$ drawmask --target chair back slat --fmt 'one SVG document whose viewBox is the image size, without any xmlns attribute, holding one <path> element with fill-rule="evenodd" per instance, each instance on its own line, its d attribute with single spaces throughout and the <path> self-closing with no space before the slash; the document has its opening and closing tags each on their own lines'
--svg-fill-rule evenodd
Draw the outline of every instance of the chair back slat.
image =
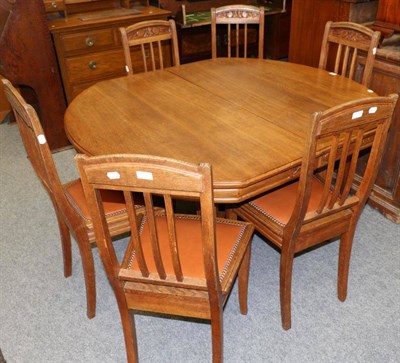
<svg viewBox="0 0 400 363">
<path fill-rule="evenodd" d="M 354 49 L 354 52 L 353 52 L 350 65 L 349 78 L 353 79 L 354 77 L 355 72 L 356 68 L 356 62 L 358 55 L 358 49 Z"/>
<path fill-rule="evenodd" d="M 249 32 L 254 30 L 247 25 L 252 24 L 258 25 L 258 30 L 257 34 L 258 42 L 258 58 L 263 58 L 264 38 L 264 8 L 247 5 L 229 5 L 211 9 L 211 22 L 212 44 L 212 58 L 217 58 L 217 25 L 220 27 L 225 24 L 227 31 L 227 38 L 225 42 L 226 48 L 226 53 L 228 58 L 232 58 L 232 48 L 234 48 L 235 57 L 240 57 L 242 53 L 244 58 L 248 58 L 249 36 Z M 235 27 L 232 29 L 233 24 Z"/>
<path fill-rule="evenodd" d="M 151 194 L 146 192 L 142 195 L 144 195 L 145 205 L 146 209 L 147 225 L 149 229 L 150 237 L 151 248 L 154 261 L 159 277 L 164 280 L 166 278 L 166 274 L 165 270 L 161 256 L 158 236 L 157 233 L 157 228 L 154 214 L 153 209 L 153 205 L 152 198 Z"/>
<path fill-rule="evenodd" d="M 328 202 L 328 198 L 331 190 L 331 186 L 334 176 L 334 171 L 338 146 L 338 137 L 331 137 L 331 147 L 327 167 L 323 192 L 318 206 L 316 212 L 318 214 L 320 214 Z"/>
<path fill-rule="evenodd" d="M 164 195 L 164 202 L 168 225 L 168 233 L 171 252 L 171 257 L 175 274 L 178 281 L 183 282 L 183 276 L 182 269 L 180 261 L 178 246 L 176 233 L 174 212 L 172 199 L 170 195 Z"/>
<path fill-rule="evenodd" d="M 343 186 L 340 200 L 339 201 L 339 205 L 343 205 L 351 190 L 351 189 L 356 171 L 357 165 L 358 160 L 364 136 L 363 130 L 358 130 L 354 146 L 353 153 L 351 154 L 350 163 L 347 170 L 345 183 L 343 183 Z"/>
<path fill-rule="evenodd" d="M 333 189 L 331 195 L 329 203 L 327 206 L 328 209 L 332 209 L 338 198 L 340 194 L 342 189 L 342 185 L 344 180 L 347 167 L 347 161 L 349 153 L 349 149 L 351 140 L 351 132 L 346 132 L 337 135 L 342 141 L 340 156 L 337 162 L 338 164 L 336 175 L 333 185 Z"/>
<path fill-rule="evenodd" d="M 129 219 L 131 227 L 131 236 L 121 266 L 126 267 L 133 252 L 135 249 L 136 256 L 138 263 L 139 268 L 143 276 L 149 276 L 149 272 L 144 256 L 141 244 L 140 243 L 139 230 L 139 226 L 136 213 L 135 202 L 132 193 L 125 191 L 123 191 L 124 197 L 127 208 Z"/>
<path fill-rule="evenodd" d="M 349 78 L 354 79 L 358 72 L 357 61 L 360 51 L 366 53 L 366 61 L 364 70 L 361 79 L 361 83 L 367 86 L 369 85 L 372 75 L 373 64 L 377 47 L 380 39 L 380 32 L 372 30 L 363 25 L 349 22 L 335 22 L 328 21 L 325 27 L 320 56 L 319 68 L 324 69 L 328 69 L 328 61 L 331 53 L 336 49 L 335 63 L 333 68 L 335 73 L 339 74 L 339 69 L 341 69 L 341 75 Z"/>
<path fill-rule="evenodd" d="M 120 28 L 126 66 L 126 70 L 129 75 L 134 74 L 132 57 L 134 56 L 135 49 L 140 46 L 141 57 L 144 71 L 148 72 L 150 68 L 153 71 L 157 69 L 162 69 L 169 64 L 174 65 L 180 65 L 176 26 L 174 20 L 170 20 L 156 20 L 146 21 L 134 24 L 125 28 Z"/>
<path fill-rule="evenodd" d="M 345 76 L 347 73 L 349 58 L 350 50 L 349 46 L 345 46 L 344 54 L 342 62 L 342 69 L 341 74 Z M 350 79 L 350 74 L 349 77 Z"/>
<path fill-rule="evenodd" d="M 121 270 L 127 280 L 175 286 L 196 283 L 203 288 L 211 281 L 216 287 L 219 282 L 216 264 L 212 262 L 215 258 L 215 218 L 211 182 L 211 170 L 208 164 L 195 165 L 164 158 L 138 155 L 125 155 L 103 156 L 89 158 L 80 154 L 76 159 L 89 205 L 98 212 L 92 217 L 98 241 L 107 241 L 98 248 L 102 251 L 102 259 L 106 258 L 109 271 Z M 175 200 L 181 198 L 200 201 L 201 219 L 200 242 L 205 260 L 197 262 L 204 264 L 205 276 L 201 279 L 185 276 L 185 270 L 181 264 L 179 241 L 177 237 L 177 229 L 182 228 L 181 215 L 175 211 Z M 107 230 L 107 224 L 100 219 L 101 209 L 101 201 L 92 197 L 96 190 L 123 190 L 131 223 L 132 233 L 121 265 L 115 260 L 114 254 L 103 247 L 112 243 Z M 145 206 L 145 211 L 140 223 L 135 213 L 135 204 L 131 193 L 135 193 L 135 198 L 142 193 Z M 192 220 L 198 220 L 198 216 L 194 211 Z M 163 207 L 163 212 L 154 206 Z"/>
<path fill-rule="evenodd" d="M 299 228 L 304 223 L 350 208 L 357 214 L 365 202 L 371 189 L 377 173 L 379 160 L 381 159 L 391 117 L 398 95 L 390 95 L 392 96 L 363 99 L 347 103 L 324 112 L 314 113 L 312 121 L 313 125 L 308 138 L 308 152 L 303 159 L 298 199 L 296 203 L 296 209 L 291 218 L 292 228 Z M 361 151 L 367 147 L 371 148 L 367 166 L 362 178 L 361 184 L 356 192 L 352 192 L 353 182 L 357 167 L 357 162 Z M 311 197 L 312 180 L 316 175 L 324 184 L 315 210 L 310 212 L 306 213 L 307 207 Z M 322 147 L 324 151 L 324 156 L 328 161 L 324 168 L 317 168 L 322 153 L 318 149 Z"/>
<path fill-rule="evenodd" d="M 159 56 L 160 64 L 160 69 L 164 69 L 164 60 L 162 54 L 162 47 L 161 42 L 159 39 L 157 42 Z M 155 68 L 154 69 L 155 71 Z"/>
<path fill-rule="evenodd" d="M 343 46 L 340 44 L 339 43 L 336 55 L 336 57 L 334 71 L 337 74 L 339 74 L 339 70 L 340 62 L 342 54 L 342 50 Z"/>
</svg>

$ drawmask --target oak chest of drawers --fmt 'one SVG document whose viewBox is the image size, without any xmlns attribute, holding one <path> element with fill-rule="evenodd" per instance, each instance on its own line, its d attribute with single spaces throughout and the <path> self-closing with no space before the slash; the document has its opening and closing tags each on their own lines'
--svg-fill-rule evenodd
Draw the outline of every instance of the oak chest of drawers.
<svg viewBox="0 0 400 363">
<path fill-rule="evenodd" d="M 69 103 L 81 92 L 95 82 L 125 75 L 125 62 L 120 37 L 119 27 L 124 27 L 142 21 L 158 19 L 167 19 L 171 12 L 159 8 L 148 6 L 142 6 L 128 9 L 123 8 L 81 13 L 70 15 L 64 18 L 48 19 L 48 25 L 53 39 L 67 102 Z M 54 7 L 47 5 L 46 9 L 57 11 L 62 11 L 59 4 L 53 1 Z"/>
</svg>

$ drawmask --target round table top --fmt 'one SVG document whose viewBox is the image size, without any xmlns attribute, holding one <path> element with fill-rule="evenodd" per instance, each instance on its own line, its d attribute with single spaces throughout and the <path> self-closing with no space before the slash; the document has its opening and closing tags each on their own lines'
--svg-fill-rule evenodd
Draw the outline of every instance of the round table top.
<svg viewBox="0 0 400 363">
<path fill-rule="evenodd" d="M 239 202 L 282 184 L 298 175 L 301 159 L 304 153 L 305 139 L 310 126 L 311 114 L 355 99 L 377 96 L 364 86 L 341 76 L 331 74 L 323 70 L 286 62 L 252 59 L 217 58 L 173 67 L 163 70 L 118 78 L 100 82 L 85 90 L 72 101 L 65 114 L 65 128 L 70 141 L 78 151 L 91 155 L 126 153 L 157 155 L 195 163 L 209 162 L 213 167 L 214 193 L 217 201 L 230 202 Z"/>
</svg>

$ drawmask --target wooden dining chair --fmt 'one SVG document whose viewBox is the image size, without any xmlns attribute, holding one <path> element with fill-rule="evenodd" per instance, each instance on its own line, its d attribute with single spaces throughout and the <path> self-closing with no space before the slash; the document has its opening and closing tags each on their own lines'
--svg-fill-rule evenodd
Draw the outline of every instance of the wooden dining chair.
<svg viewBox="0 0 400 363">
<path fill-rule="evenodd" d="M 398 95 L 356 100 L 312 115 L 310 129 L 306 142 L 305 153 L 302 161 L 300 179 L 256 198 L 233 210 L 239 217 L 254 224 L 257 231 L 267 238 L 281 252 L 280 269 L 280 295 L 282 324 L 285 331 L 291 327 L 291 287 L 293 264 L 295 254 L 333 238 L 340 237 L 340 243 L 338 273 L 338 296 L 341 301 L 346 300 L 350 257 L 354 234 L 359 217 L 373 185 L 382 155 L 392 115 Z M 365 143 L 371 144 L 370 155 L 361 184 L 356 192 L 351 191 L 353 179 L 360 151 Z"/>
<path fill-rule="evenodd" d="M 237 274 L 241 314 L 247 314 L 247 295 L 251 241 L 254 228 L 251 224 L 234 220 L 216 218 L 214 209 L 211 168 L 209 164 L 193 164 L 160 157 L 139 155 L 115 155 L 92 157 L 77 155 L 76 160 L 92 216 L 101 257 L 110 282 L 114 290 L 121 317 L 125 340 L 128 362 L 137 362 L 138 358 L 133 315 L 128 310 L 135 310 L 211 320 L 213 362 L 222 362 L 223 333 L 222 312 Z M 124 193 L 132 230 L 131 238 L 122 257 L 118 260 L 112 245 L 102 206 L 101 189 L 119 190 Z M 176 202 L 181 199 L 198 201 L 200 214 L 179 214 L 174 210 Z M 141 219 L 134 213 L 135 204 L 131 196 L 131 192 L 142 193 L 146 211 Z M 165 213 L 153 213 L 153 197 L 164 198 Z"/>
<path fill-rule="evenodd" d="M 87 302 L 87 315 L 90 319 L 95 316 L 96 304 L 96 297 L 95 274 L 91 245 L 95 240 L 93 226 L 80 179 L 73 180 L 65 184 L 61 184 L 46 138 L 36 112 L 32 106 L 26 103 L 22 97 L 8 80 L 2 79 L 6 96 L 13 110 L 19 129 L 21 137 L 30 161 L 35 171 L 52 202 L 57 219 L 60 233 L 63 254 L 64 272 L 65 277 L 72 275 L 72 257 L 70 232 L 74 235 L 80 251 L 85 279 Z M 103 196 L 105 213 L 111 235 L 116 236 L 130 230 L 126 207 L 122 194 L 114 191 L 104 191 Z"/>
<path fill-rule="evenodd" d="M 133 67 L 141 62 L 145 72 L 151 70 L 162 69 L 166 66 L 171 65 L 180 65 L 176 26 L 174 19 L 167 20 L 153 20 L 140 22 L 127 27 L 121 27 L 120 29 L 126 65 L 126 71 L 128 75 L 134 74 Z M 141 60 L 133 56 L 132 53 L 141 54 Z"/>
<path fill-rule="evenodd" d="M 334 58 L 333 72 L 347 77 L 353 79 L 357 73 L 357 58 L 360 51 L 366 52 L 366 61 L 361 80 L 362 84 L 368 87 L 371 80 L 374 60 L 380 37 L 380 31 L 374 31 L 367 27 L 360 24 L 349 22 L 337 22 L 327 21 L 325 28 L 320 55 L 319 66 L 320 70 L 329 68 L 329 58 L 332 53 Z"/>
<path fill-rule="evenodd" d="M 232 57 L 232 51 L 235 55 L 235 58 L 241 56 L 247 59 L 250 40 L 256 43 L 258 39 L 258 58 L 262 59 L 264 55 L 263 49 L 264 45 L 264 7 L 259 7 L 248 5 L 229 5 L 216 8 L 211 8 L 211 24 L 212 46 L 212 58 L 217 58 L 217 45 L 218 41 L 217 32 L 217 25 L 221 24 L 226 25 L 227 31 L 226 39 L 222 42 L 226 45 L 228 59 Z M 253 28 L 249 29 L 252 24 L 258 24 L 258 33 L 255 31 L 252 33 Z M 252 39 L 252 34 L 257 35 Z M 244 51 L 239 51 L 241 47 Z"/>
</svg>

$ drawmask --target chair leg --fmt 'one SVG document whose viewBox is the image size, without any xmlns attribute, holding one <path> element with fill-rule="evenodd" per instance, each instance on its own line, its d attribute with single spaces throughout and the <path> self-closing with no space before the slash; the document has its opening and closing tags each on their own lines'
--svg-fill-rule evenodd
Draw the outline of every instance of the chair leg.
<svg viewBox="0 0 400 363">
<path fill-rule="evenodd" d="M 126 359 L 128 363 L 139 363 L 137 344 L 135 322 L 135 318 L 133 314 L 129 311 L 128 305 L 126 301 L 126 296 L 120 281 L 118 279 L 110 277 L 110 274 L 114 272 L 109 268 L 113 268 L 109 265 L 105 264 L 104 266 L 107 272 L 108 278 L 113 289 L 115 297 L 117 301 L 118 306 L 119 314 L 121 318 L 122 329 L 124 333 L 125 346 L 126 354 Z"/>
<path fill-rule="evenodd" d="M 338 274 L 338 297 L 341 302 L 345 301 L 347 296 L 348 282 L 349 269 L 351 253 L 353 240 L 355 232 L 355 225 L 351 228 L 347 232 L 343 234 L 341 238 L 339 251 Z"/>
<path fill-rule="evenodd" d="M 248 289 L 249 273 L 250 263 L 251 247 L 251 243 L 249 243 L 239 269 L 238 274 L 238 282 L 239 300 L 240 310 L 241 314 L 246 315 L 248 310 L 247 301 L 248 303 Z"/>
<path fill-rule="evenodd" d="M 117 301 L 119 309 L 123 331 L 126 350 L 127 360 L 128 363 L 138 363 L 138 353 L 136 333 L 134 316 L 131 313 L 128 308 L 124 292 L 122 290 L 121 286 L 118 286 L 119 282 L 114 280 L 112 283 L 114 291 Z"/>
<path fill-rule="evenodd" d="M 79 231 L 76 235 L 76 237 L 81 256 L 82 263 L 86 288 L 87 310 L 87 315 L 89 319 L 93 318 L 95 316 L 96 308 L 96 289 L 95 274 L 93 256 L 90 243 L 88 239 L 87 235 L 85 231 Z"/>
<path fill-rule="evenodd" d="M 294 256 L 293 252 L 287 251 L 282 250 L 281 254 L 280 271 L 280 294 L 281 314 L 282 326 L 284 330 L 289 330 L 291 327 L 291 288 L 292 278 L 293 262 Z"/>
<path fill-rule="evenodd" d="M 223 326 L 222 311 L 218 314 L 212 314 L 211 321 L 212 343 L 212 363 L 222 363 L 223 359 Z"/>
<path fill-rule="evenodd" d="M 62 248 L 63 258 L 64 274 L 65 278 L 71 276 L 72 272 L 72 258 L 71 239 L 70 232 L 68 227 L 64 221 L 60 213 L 59 213 L 55 207 L 56 218 L 57 217 L 60 235 Z"/>
</svg>

